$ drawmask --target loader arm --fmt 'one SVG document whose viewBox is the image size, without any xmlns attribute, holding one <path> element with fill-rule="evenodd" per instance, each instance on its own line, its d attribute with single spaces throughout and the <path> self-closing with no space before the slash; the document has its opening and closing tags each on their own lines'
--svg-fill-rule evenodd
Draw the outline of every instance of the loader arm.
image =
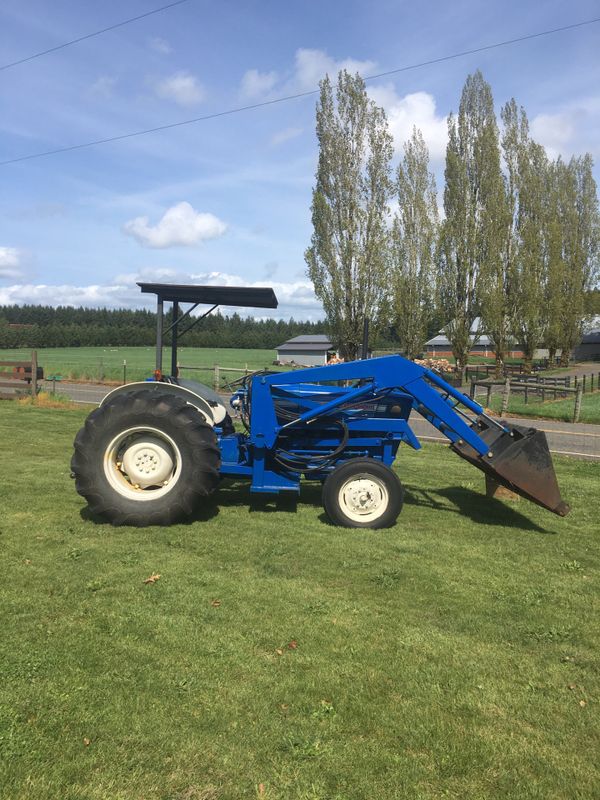
<svg viewBox="0 0 600 800">
<path fill-rule="evenodd" d="M 497 481 L 530 500 L 564 517 L 570 508 L 562 501 L 544 432 L 534 429 L 508 425 L 485 415 L 483 407 L 447 383 L 435 372 L 397 355 L 313 368 L 292 372 L 255 376 L 252 380 L 252 411 L 250 441 L 256 449 L 275 451 L 279 435 L 291 426 L 306 426 L 354 402 L 398 391 L 410 399 L 412 409 L 425 418 L 448 439 L 455 453 Z M 291 389 L 296 385 L 327 385 L 335 382 L 357 382 L 333 394 L 332 399 L 303 411 L 293 422 L 279 423 L 273 398 L 273 390 Z"/>
</svg>

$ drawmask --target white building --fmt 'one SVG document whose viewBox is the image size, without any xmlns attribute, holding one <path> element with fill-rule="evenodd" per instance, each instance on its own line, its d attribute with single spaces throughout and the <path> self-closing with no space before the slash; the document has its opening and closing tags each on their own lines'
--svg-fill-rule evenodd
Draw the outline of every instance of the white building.
<svg viewBox="0 0 600 800">
<path fill-rule="evenodd" d="M 300 335 L 289 340 L 277 347 L 277 360 L 282 364 L 296 364 L 304 366 L 321 366 L 327 364 L 328 358 L 336 352 L 329 337 L 323 333 L 316 335 Z"/>
</svg>

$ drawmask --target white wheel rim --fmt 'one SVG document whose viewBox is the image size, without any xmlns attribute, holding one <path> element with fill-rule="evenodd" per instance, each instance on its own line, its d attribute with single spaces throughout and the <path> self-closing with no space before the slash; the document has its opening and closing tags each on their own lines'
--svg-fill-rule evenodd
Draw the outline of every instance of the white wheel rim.
<svg viewBox="0 0 600 800">
<path fill-rule="evenodd" d="M 354 475 L 341 486 L 338 496 L 339 505 L 345 515 L 351 520 L 357 522 L 371 522 L 381 517 L 389 506 L 389 493 L 385 484 L 380 478 L 368 473 Z"/>
<path fill-rule="evenodd" d="M 113 439 L 105 450 L 103 464 L 106 477 L 110 485 L 121 496 L 138 501 L 154 500 L 170 492 L 177 483 L 181 474 L 181 453 L 173 439 L 158 429 L 142 426 L 128 429 L 120 433 Z"/>
</svg>

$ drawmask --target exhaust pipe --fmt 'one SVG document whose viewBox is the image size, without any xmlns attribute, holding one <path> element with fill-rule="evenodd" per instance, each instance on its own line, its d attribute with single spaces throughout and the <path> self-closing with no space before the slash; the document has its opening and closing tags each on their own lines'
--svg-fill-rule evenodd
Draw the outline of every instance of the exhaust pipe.
<svg viewBox="0 0 600 800">
<path fill-rule="evenodd" d="M 534 428 L 527 428 L 520 426 L 506 426 L 509 430 L 501 430 L 496 423 L 491 424 L 486 417 L 480 416 L 473 427 L 488 447 L 487 455 L 482 456 L 466 443 L 455 443 L 450 446 L 457 454 L 510 490 L 543 507 L 560 516 L 566 516 L 570 510 L 569 505 L 562 500 L 555 473 L 554 468 L 545 433 Z"/>
</svg>

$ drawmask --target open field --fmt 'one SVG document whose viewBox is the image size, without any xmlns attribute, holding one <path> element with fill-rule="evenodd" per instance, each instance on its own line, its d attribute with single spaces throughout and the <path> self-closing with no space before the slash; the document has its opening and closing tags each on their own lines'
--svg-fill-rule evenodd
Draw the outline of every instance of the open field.
<svg viewBox="0 0 600 800">
<path fill-rule="evenodd" d="M 229 800 L 258 797 L 270 800 L 433 800 L 438 798 L 540 800 L 596 797 L 600 779 L 600 728 L 598 490 L 599 464 L 557 459 L 558 476 L 573 515 L 563 520 L 525 502 L 506 504 L 482 497 L 483 476 L 440 445 L 401 453 L 398 469 L 407 489 L 406 505 L 395 529 L 375 532 L 335 529 L 322 516 L 319 487 L 307 483 L 297 509 L 251 498 L 246 486 L 224 483 L 217 504 L 209 504 L 192 523 L 169 528 L 115 529 L 89 517 L 69 478 L 70 444 L 85 415 L 80 410 L 49 410 L 5 401 L 0 407 L 0 436 L 20 455 L 0 462 L 4 504 L 0 530 L 4 569 L 0 589 L 0 612 L 3 622 L 0 655 L 0 781 L 2 800 Z M 155 584 L 142 581 L 159 573 Z"/>
<path fill-rule="evenodd" d="M 73 348 L 42 348 L 37 350 L 39 363 L 44 369 L 46 377 L 59 373 L 64 379 L 84 379 L 94 381 L 123 381 L 123 364 L 125 360 L 127 381 L 142 380 L 151 376 L 155 365 L 155 349 L 150 347 L 127 347 L 113 348 L 89 347 Z M 212 382 L 213 366 L 217 364 L 224 367 L 254 370 L 269 367 L 277 355 L 275 351 L 258 349 L 204 348 L 190 348 L 180 347 L 179 351 L 179 364 L 206 368 L 183 373 L 185 377 L 189 377 L 205 382 Z M 15 350 L 5 349 L 0 351 L 0 360 L 30 359 L 31 350 Z M 170 371 L 170 349 L 165 348 L 163 352 L 163 364 L 166 371 Z"/>
<path fill-rule="evenodd" d="M 510 394 L 508 412 L 518 416 L 527 416 L 566 421 L 573 421 L 575 400 L 574 394 L 562 400 L 550 400 L 543 402 L 530 399 L 526 405 L 523 395 Z M 583 394 L 581 408 L 580 421 L 585 423 L 600 424 L 600 391 Z M 489 405 L 494 412 L 499 412 L 502 405 L 502 394 L 493 394 Z"/>
</svg>

